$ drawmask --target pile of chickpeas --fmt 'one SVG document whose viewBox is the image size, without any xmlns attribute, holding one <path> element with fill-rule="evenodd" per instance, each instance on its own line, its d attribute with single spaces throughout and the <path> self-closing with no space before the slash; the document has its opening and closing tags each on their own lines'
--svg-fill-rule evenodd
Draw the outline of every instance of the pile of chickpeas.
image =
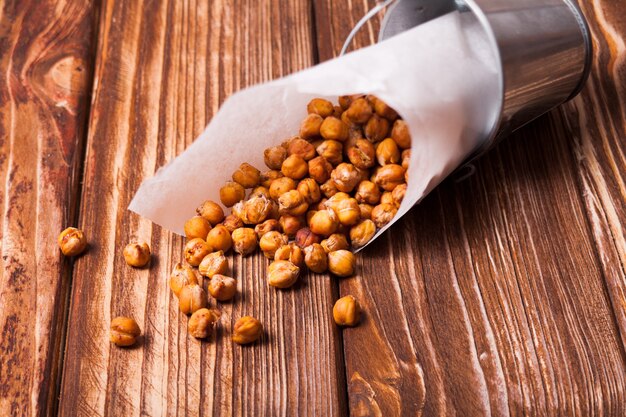
<svg viewBox="0 0 626 417">
<path fill-rule="evenodd" d="M 264 173 L 248 163 L 242 163 L 232 175 L 232 180 L 220 187 L 220 203 L 231 211 L 226 216 L 221 204 L 207 199 L 197 209 L 197 215 L 185 222 L 184 229 L 187 240 L 184 250 L 185 264 L 178 263 L 170 275 L 169 286 L 178 299 L 180 311 L 191 316 L 188 322 L 189 333 L 196 338 L 207 338 L 221 315 L 217 309 L 208 309 L 208 297 L 196 272 L 209 279 L 208 292 L 216 301 L 225 302 L 234 298 L 237 291 L 237 280 L 230 276 L 226 253 L 233 250 L 243 256 L 251 254 L 259 248 L 270 262 L 267 274 L 267 285 L 284 290 L 294 285 L 305 267 L 315 273 L 329 272 L 335 276 L 348 277 L 355 273 L 355 258 L 352 250 L 365 246 L 377 232 L 394 218 L 407 190 L 407 174 L 411 142 L 407 126 L 394 110 L 374 96 L 339 96 L 339 106 L 321 98 L 313 99 L 307 106 L 308 114 L 301 124 L 299 135 L 264 151 L 264 162 L 268 169 Z M 333 318 L 339 326 L 352 326 L 358 324 L 361 310 L 356 298 L 350 295 L 338 299 L 333 309 Z M 232 338 L 235 343 L 244 344 L 256 341 L 263 333 L 263 325 L 253 317 L 246 316 L 239 319 L 233 327 Z M 139 329 L 134 320 L 122 317 L 112 321 L 111 339 L 115 344 L 126 345 L 139 335 Z M 149 246 L 135 243 L 126 247 L 123 254 L 130 266 L 144 266 L 149 260 Z"/>
</svg>

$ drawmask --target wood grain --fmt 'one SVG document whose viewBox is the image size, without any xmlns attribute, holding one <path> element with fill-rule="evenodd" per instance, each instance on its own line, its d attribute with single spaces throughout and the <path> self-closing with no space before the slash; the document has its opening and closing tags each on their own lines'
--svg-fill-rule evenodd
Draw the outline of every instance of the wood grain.
<svg viewBox="0 0 626 417">
<path fill-rule="evenodd" d="M 329 313 L 335 296 L 329 277 L 308 275 L 297 289 L 283 292 L 270 289 L 265 282 L 266 261 L 260 254 L 243 259 L 233 255 L 230 260 L 241 289 L 235 303 L 220 305 L 223 316 L 213 341 L 201 344 L 186 334 L 187 319 L 178 312 L 177 301 L 167 289 L 166 280 L 174 264 L 181 260 L 181 240 L 125 210 L 139 184 L 189 145 L 228 95 L 244 87 L 313 65 L 311 6 L 305 1 L 108 1 L 102 5 L 92 110 L 90 119 L 80 225 L 94 237 L 92 253 L 76 262 L 60 410 L 63 416 L 123 415 L 346 415 L 346 396 L 340 338 Z M 109 321 L 118 314 L 135 317 L 144 333 L 142 344 L 133 349 L 117 349 L 108 342 Z M 248 313 L 260 318 L 267 331 L 261 343 L 241 348 L 230 341 L 231 327 L 235 320 Z M 155 255 L 150 269 L 131 270 L 120 255 L 124 245 L 134 239 L 148 240 Z"/>
<path fill-rule="evenodd" d="M 594 73 L 582 96 L 518 132 L 479 162 L 477 174 L 460 185 L 449 179 L 360 257 L 360 275 L 341 282 L 341 296 L 350 293 L 362 301 L 367 316 L 361 326 L 343 332 L 351 415 L 363 416 L 412 415 L 624 415 L 624 310 L 624 180 L 624 74 L 623 11 L 607 1 L 582 4 L 592 23 L 596 50 Z M 317 32 L 320 58 L 332 58 L 339 50 L 351 27 L 345 21 L 356 21 L 374 2 L 316 1 Z M 357 46 L 375 41 L 376 21 L 358 35 Z"/>
<path fill-rule="evenodd" d="M 60 377 L 60 364 L 70 283 L 70 262 L 62 257 L 56 243 L 59 232 L 76 221 L 76 204 L 79 193 L 79 178 L 82 159 L 84 124 L 91 82 L 92 45 L 95 8 L 91 1 L 10 1 L 0 1 L 0 176 L 2 183 L 0 198 L 3 220 L 0 232 L 0 249 L 2 256 L 0 275 L 0 416 L 45 415 L 54 412 Z"/>
</svg>

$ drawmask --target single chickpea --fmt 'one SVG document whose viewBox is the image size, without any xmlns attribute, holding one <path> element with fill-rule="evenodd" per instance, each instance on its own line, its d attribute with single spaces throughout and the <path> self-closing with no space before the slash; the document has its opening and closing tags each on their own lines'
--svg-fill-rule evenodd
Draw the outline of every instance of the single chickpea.
<svg viewBox="0 0 626 417">
<path fill-rule="evenodd" d="M 304 248 L 313 244 L 320 243 L 321 237 L 313 232 L 307 227 L 298 230 L 295 237 L 295 242 L 299 247 Z"/>
<path fill-rule="evenodd" d="M 222 250 L 220 250 L 207 255 L 206 255 L 201 262 L 198 267 L 199 273 L 203 276 L 208 277 L 209 279 L 213 278 L 216 274 L 226 274 L 228 271 L 228 262 Z"/>
<path fill-rule="evenodd" d="M 284 176 L 280 170 L 282 166 L 282 162 L 281 161 L 281 165 L 277 170 L 273 170 L 265 171 L 267 172 L 261 174 L 260 181 L 261 185 L 269 190 L 270 187 L 273 181 Z"/>
<path fill-rule="evenodd" d="M 363 169 L 367 169 L 372 167 L 375 163 L 375 158 L 376 152 L 373 144 L 367 140 L 363 139 L 357 139 L 354 145 L 347 149 L 347 154 L 350 161 L 355 167 Z"/>
<path fill-rule="evenodd" d="M 292 179 L 288 177 L 282 177 L 273 181 L 269 189 L 270 195 L 272 199 L 277 200 L 283 194 L 289 191 L 296 189 L 296 182 Z"/>
<path fill-rule="evenodd" d="M 215 251 L 221 251 L 228 252 L 232 246 L 232 242 L 231 233 L 222 225 L 216 225 L 208 234 L 206 240 L 207 244 Z"/>
<path fill-rule="evenodd" d="M 253 229 L 249 228 L 238 228 L 232 232 L 233 247 L 235 251 L 243 256 L 253 253 L 257 246 L 257 239 L 256 234 Z"/>
<path fill-rule="evenodd" d="M 268 188 L 261 185 L 254 188 L 250 193 L 247 199 L 251 199 L 255 197 L 263 197 L 267 199 L 271 199 Z"/>
<path fill-rule="evenodd" d="M 330 198 L 335 195 L 339 191 L 335 183 L 332 179 L 330 179 L 320 186 L 321 191 L 325 197 Z"/>
<path fill-rule="evenodd" d="M 335 184 L 338 190 L 344 192 L 350 192 L 357 186 L 360 181 L 360 174 L 357 170 L 354 165 L 346 163 L 341 163 L 335 168 L 331 174 L 331 178 Z"/>
<path fill-rule="evenodd" d="M 263 327 L 261 323 L 256 319 L 250 316 L 245 316 L 237 320 L 233 328 L 233 333 L 232 340 L 236 343 L 241 345 L 251 343 L 259 339 L 262 335 L 263 331 Z"/>
<path fill-rule="evenodd" d="M 376 114 L 389 120 L 389 121 L 393 121 L 398 118 L 398 114 L 394 109 L 390 107 L 383 101 L 374 96 L 368 96 L 368 99 L 374 110 Z"/>
<path fill-rule="evenodd" d="M 379 165 L 383 166 L 389 164 L 398 164 L 401 160 L 401 156 L 400 151 L 395 141 L 391 138 L 387 138 L 380 142 L 376 148 L 376 159 Z"/>
<path fill-rule="evenodd" d="M 196 210 L 197 214 L 205 219 L 209 222 L 212 227 L 218 224 L 223 221 L 225 217 L 224 212 L 221 206 L 215 202 L 210 200 L 206 200 Z"/>
<path fill-rule="evenodd" d="M 83 252 L 87 246 L 87 242 L 85 238 L 84 233 L 79 229 L 72 227 L 68 227 L 59 234 L 58 239 L 58 245 L 62 252 L 66 256 L 76 256 Z"/>
<path fill-rule="evenodd" d="M 324 273 L 328 268 L 328 255 L 320 244 L 316 243 L 311 245 L 304 248 L 305 258 L 305 263 L 310 270 L 315 273 Z"/>
<path fill-rule="evenodd" d="M 235 229 L 243 227 L 244 225 L 243 221 L 240 218 L 233 214 L 227 215 L 222 224 L 231 234 Z"/>
<path fill-rule="evenodd" d="M 290 243 L 282 246 L 274 253 L 274 260 L 284 260 L 289 261 L 301 269 L 304 265 L 304 254 L 302 249 L 294 243 Z"/>
<path fill-rule="evenodd" d="M 347 250 L 351 247 L 347 240 L 346 236 L 342 234 L 335 233 L 331 235 L 326 239 L 324 239 L 321 243 L 322 248 L 328 253 L 339 250 Z"/>
<path fill-rule="evenodd" d="M 300 268 L 288 261 L 282 260 L 276 260 L 270 264 L 268 274 L 268 285 L 278 288 L 289 288 L 295 284 L 299 276 Z"/>
<path fill-rule="evenodd" d="M 294 237 L 299 229 L 301 229 L 306 224 L 305 219 L 301 216 L 295 216 L 284 214 L 279 218 L 279 222 L 283 231 L 286 235 L 290 237 Z"/>
<path fill-rule="evenodd" d="M 227 207 L 231 207 L 240 201 L 244 199 L 245 195 L 245 190 L 243 186 L 236 182 L 227 182 L 220 190 L 220 199 L 223 204 Z"/>
<path fill-rule="evenodd" d="M 377 204 L 380 200 L 381 195 L 380 190 L 377 185 L 370 181 L 366 180 L 360 182 L 357 188 L 355 195 L 356 200 L 360 203 L 373 204 Z"/>
<path fill-rule="evenodd" d="M 318 155 L 324 158 L 328 162 L 332 165 L 336 165 L 340 164 L 343 160 L 343 147 L 342 143 L 335 140 L 324 140 L 316 149 Z"/>
<path fill-rule="evenodd" d="M 289 143 L 288 152 L 289 155 L 297 155 L 306 161 L 309 161 L 317 156 L 315 147 L 307 141 L 301 138 L 295 138 Z"/>
<path fill-rule="evenodd" d="M 376 233 L 376 226 L 373 221 L 367 219 L 354 226 L 350 230 L 350 239 L 353 247 L 358 249 L 364 246 L 373 238 Z"/>
<path fill-rule="evenodd" d="M 257 195 L 245 201 L 237 203 L 233 208 L 233 213 L 239 217 L 246 224 L 256 224 L 261 223 L 270 217 L 272 210 L 272 200 L 264 195 Z"/>
<path fill-rule="evenodd" d="M 357 201 L 353 198 L 350 198 L 339 201 L 335 210 L 340 223 L 345 226 L 351 226 L 357 223 L 360 219 L 360 209 Z"/>
<path fill-rule="evenodd" d="M 204 257 L 210 253 L 213 252 L 213 248 L 209 246 L 207 242 L 200 238 L 195 238 L 188 241 L 185 246 L 184 251 L 185 260 L 192 266 L 198 266 Z"/>
<path fill-rule="evenodd" d="M 193 313 L 189 319 L 188 324 L 188 331 L 191 336 L 198 339 L 203 339 L 208 337 L 212 332 L 221 315 L 217 310 L 213 309 L 201 308 Z"/>
<path fill-rule="evenodd" d="M 359 124 L 363 124 L 367 123 L 372 116 L 373 110 L 369 102 L 365 98 L 361 97 L 356 99 L 351 103 L 349 107 L 344 113 L 345 117 L 354 123 Z"/>
<path fill-rule="evenodd" d="M 348 277 L 354 274 L 355 268 L 355 258 L 353 253 L 348 250 L 339 250 L 328 253 L 328 268 L 331 273 L 340 277 Z"/>
<path fill-rule="evenodd" d="M 320 128 L 320 134 L 324 139 L 340 141 L 341 142 L 347 140 L 349 135 L 349 127 L 340 119 L 332 116 L 328 116 L 330 117 L 325 118 Z"/>
<path fill-rule="evenodd" d="M 252 188 L 258 185 L 260 181 L 260 171 L 251 165 L 247 163 L 242 163 L 236 171 L 232 175 L 232 179 L 243 187 L 246 188 Z"/>
<path fill-rule="evenodd" d="M 405 178 L 404 176 L 405 172 L 404 168 L 400 165 L 394 164 L 387 164 L 377 169 L 375 175 L 375 183 L 381 188 L 386 191 L 392 191 L 396 186 L 401 184 L 405 182 Z"/>
<path fill-rule="evenodd" d="M 202 216 L 194 216 L 185 222 L 184 229 L 185 235 L 188 239 L 201 238 L 205 238 L 211 229 L 211 223 Z"/>
<path fill-rule="evenodd" d="M 401 166 L 406 170 L 408 170 L 409 164 L 410 163 L 411 151 L 410 149 L 406 149 L 402 151 L 401 156 Z"/>
<path fill-rule="evenodd" d="M 311 139 L 320 136 L 321 127 L 324 121 L 324 118 L 317 114 L 310 114 L 302 121 L 299 133 L 301 138 L 307 139 Z"/>
<path fill-rule="evenodd" d="M 364 203 L 360 204 L 359 203 L 360 215 L 361 219 L 371 219 L 371 213 L 373 209 L 373 206 L 369 204 Z"/>
<path fill-rule="evenodd" d="M 263 235 L 260 240 L 259 245 L 260 248 L 264 254 L 268 259 L 274 259 L 275 252 L 282 246 L 287 244 L 289 240 L 287 236 L 276 231 L 272 231 Z"/>
<path fill-rule="evenodd" d="M 407 190 L 407 184 L 405 183 L 397 186 L 396 186 L 392 192 L 392 198 L 396 206 L 399 207 L 403 200 Z"/>
<path fill-rule="evenodd" d="M 361 309 L 359 304 L 353 296 L 348 295 L 338 299 L 333 308 L 333 317 L 336 323 L 341 326 L 355 326 L 360 322 Z"/>
<path fill-rule="evenodd" d="M 287 177 L 297 180 L 304 178 L 308 173 L 308 165 L 306 161 L 301 157 L 295 154 L 292 154 L 284 161 L 281 170 L 282 173 Z"/>
<path fill-rule="evenodd" d="M 365 135 L 368 140 L 375 143 L 380 141 L 387 137 L 390 129 L 390 125 L 388 120 L 378 115 L 374 114 L 368 121 L 364 128 Z"/>
<path fill-rule="evenodd" d="M 313 98 L 307 106 L 307 110 L 309 114 L 317 114 L 323 117 L 327 117 L 333 114 L 335 109 L 333 105 L 330 101 L 320 98 Z"/>
<path fill-rule="evenodd" d="M 337 192 L 337 193 L 328 199 L 326 201 L 324 204 L 324 208 L 332 209 L 333 211 L 337 212 L 338 203 L 341 201 L 351 198 L 349 194 L 345 192 Z"/>
<path fill-rule="evenodd" d="M 392 192 L 388 191 L 386 191 L 382 193 L 380 201 L 380 204 L 386 204 L 395 205 L 395 202 L 392 196 Z"/>
<path fill-rule="evenodd" d="M 287 149 L 281 146 L 276 146 L 265 149 L 264 154 L 264 161 L 267 167 L 271 170 L 280 170 L 283 162 L 287 156 Z"/>
<path fill-rule="evenodd" d="M 134 267 L 143 267 L 149 263 L 151 257 L 150 246 L 145 242 L 137 243 L 139 242 L 134 242 L 126 245 L 123 251 L 123 255 L 127 264 Z"/>
<path fill-rule="evenodd" d="M 411 147 L 411 139 L 407 124 L 404 120 L 399 119 L 395 121 L 392 130 L 391 134 L 391 138 L 396 142 L 399 148 L 403 149 L 407 149 Z"/>
<path fill-rule="evenodd" d="M 261 239 L 263 235 L 267 233 L 272 231 L 276 231 L 280 232 L 282 229 L 278 220 L 274 219 L 269 219 L 261 223 L 256 225 L 254 229 L 258 239 Z"/>
<path fill-rule="evenodd" d="M 141 333 L 141 331 L 137 323 L 134 319 L 126 317 L 116 317 L 111 321 L 110 332 L 110 341 L 116 345 L 121 347 L 125 347 L 134 345 Z"/>
<path fill-rule="evenodd" d="M 372 209 L 371 215 L 371 219 L 375 224 L 378 228 L 382 228 L 392 220 L 395 216 L 397 212 L 397 207 L 393 204 L 379 204 Z"/>
<path fill-rule="evenodd" d="M 298 183 L 297 190 L 303 198 L 306 203 L 310 205 L 318 202 L 321 198 L 321 191 L 319 186 L 316 181 L 311 178 L 305 178 Z"/>
<path fill-rule="evenodd" d="M 333 210 L 327 209 L 323 210 L 319 210 L 311 219 L 309 224 L 312 232 L 318 235 L 325 236 L 329 236 L 334 233 L 335 233 L 339 225 L 339 220 L 336 213 Z"/>
<path fill-rule="evenodd" d="M 215 274 L 209 283 L 208 288 L 210 295 L 214 298 L 219 301 L 227 301 L 232 299 L 235 295 L 237 291 L 237 283 L 235 279 L 231 277 L 226 276 L 219 274 Z"/>
<path fill-rule="evenodd" d="M 178 297 L 183 287 L 187 285 L 198 284 L 198 280 L 194 271 L 190 266 L 184 265 L 180 263 L 177 263 L 174 268 L 170 276 L 169 284 L 171 289 L 174 294 Z"/>
<path fill-rule="evenodd" d="M 314 180 L 319 184 L 322 184 L 328 180 L 333 169 L 331 164 L 322 156 L 317 156 L 319 157 L 314 158 L 308 162 L 309 177 Z"/>
<path fill-rule="evenodd" d="M 358 99 L 359 98 L 363 96 L 361 95 L 356 94 L 358 95 L 347 95 L 339 96 L 338 98 L 338 102 L 340 106 L 344 111 L 348 109 L 354 100 Z"/>
<path fill-rule="evenodd" d="M 296 189 L 287 192 L 280 196 L 278 200 L 279 206 L 279 212 L 282 214 L 288 214 L 294 216 L 300 216 L 305 214 L 308 209 L 308 205 L 301 193 Z"/>
<path fill-rule="evenodd" d="M 207 298 L 206 293 L 200 285 L 196 284 L 190 284 L 192 285 L 187 285 L 181 289 L 179 296 L 179 310 L 186 315 L 192 314 L 198 310 L 207 306 Z"/>
</svg>

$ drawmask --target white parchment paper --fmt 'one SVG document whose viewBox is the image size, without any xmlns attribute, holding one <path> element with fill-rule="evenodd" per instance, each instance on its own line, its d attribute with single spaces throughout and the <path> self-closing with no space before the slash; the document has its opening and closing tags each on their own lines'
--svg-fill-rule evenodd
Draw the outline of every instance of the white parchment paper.
<svg viewBox="0 0 626 417">
<path fill-rule="evenodd" d="M 196 207 L 207 198 L 219 201 L 219 189 L 242 162 L 248 162 L 264 171 L 263 150 L 297 134 L 301 121 L 306 115 L 306 105 L 313 97 L 324 97 L 334 102 L 339 95 L 363 93 L 376 95 L 398 111 L 408 124 L 412 137 L 412 146 L 407 193 L 394 222 L 404 214 L 448 175 L 489 135 L 498 118 L 502 96 L 497 56 L 479 25 L 470 13 L 453 12 L 382 42 L 283 78 L 243 90 L 227 99 L 205 130 L 187 150 L 142 184 L 128 208 L 181 235 L 185 221 L 195 214 Z M 377 238 L 393 222 L 377 233 Z"/>
</svg>

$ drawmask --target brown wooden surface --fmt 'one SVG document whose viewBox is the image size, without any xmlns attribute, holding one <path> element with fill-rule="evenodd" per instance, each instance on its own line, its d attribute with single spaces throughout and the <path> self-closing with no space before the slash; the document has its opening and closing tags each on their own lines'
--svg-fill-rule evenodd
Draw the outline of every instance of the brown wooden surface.
<svg viewBox="0 0 626 417">
<path fill-rule="evenodd" d="M 351 26 L 375 3 L 371 0 L 159 1 L 104 0 L 97 4 L 67 0 L 59 2 L 0 1 L 0 172 L 3 176 L 2 274 L 0 278 L 0 415 L 63 415 L 391 415 L 626 415 L 626 242 L 623 225 L 626 220 L 626 120 L 625 13 L 618 1 L 580 1 L 591 25 L 595 48 L 594 71 L 582 95 L 515 134 L 477 163 L 477 174 L 461 183 L 448 180 L 358 258 L 359 276 L 338 282 L 326 276 L 308 276 L 294 291 L 276 292 L 265 287 L 265 259 L 231 257 L 242 295 L 233 303 L 220 306 L 224 314 L 214 341 L 201 344 L 186 335 L 186 324 L 166 286 L 166 276 L 180 257 L 182 240 L 124 209 L 142 180 L 188 147 L 227 96 L 242 87 L 290 73 L 336 56 Z M 60 258 L 55 235 L 79 217 L 91 243 L 90 251 L 71 265 Z M 145 334 L 139 346 L 129 350 L 113 349 L 108 342 L 109 319 L 120 314 L 135 316 Z M 353 293 L 367 311 L 360 327 L 339 332 L 331 322 L 332 302 L 341 294 Z M 262 343 L 244 348 L 230 344 L 227 329 L 243 314 L 257 315 L 269 330 Z M 130 270 L 119 255 L 124 245 L 135 238 L 148 240 L 155 256 L 150 269 Z M 361 31 L 355 45 L 365 46 L 376 39 L 378 20 Z M 92 103 L 87 129 L 83 129 L 89 96 Z"/>
</svg>

